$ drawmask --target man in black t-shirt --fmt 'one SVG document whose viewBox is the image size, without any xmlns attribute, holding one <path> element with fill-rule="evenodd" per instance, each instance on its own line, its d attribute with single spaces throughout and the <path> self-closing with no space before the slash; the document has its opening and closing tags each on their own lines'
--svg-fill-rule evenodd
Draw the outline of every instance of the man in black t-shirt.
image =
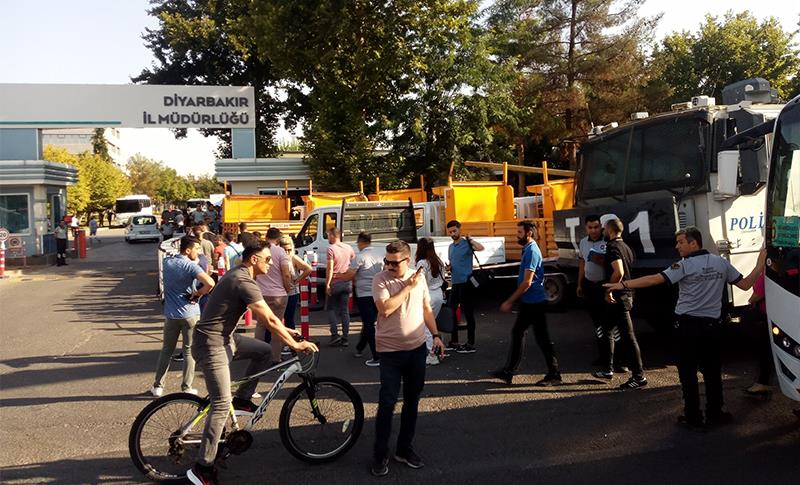
<svg viewBox="0 0 800 485">
<path fill-rule="evenodd" d="M 215 287 L 194 331 L 192 354 L 197 364 L 203 370 L 212 407 L 207 417 L 197 463 L 187 473 L 188 480 L 195 485 L 204 485 L 216 483 L 214 464 L 219 440 L 229 413 L 232 399 L 230 385 L 230 361 L 236 358 L 249 358 L 251 362 L 246 372 L 249 376 L 269 367 L 270 347 L 268 343 L 234 333 L 237 324 L 245 310 L 250 309 L 260 324 L 266 326 L 273 335 L 297 352 L 318 352 L 316 345 L 308 341 L 296 342 L 292 336 L 298 332 L 286 328 L 267 306 L 255 281 L 255 277 L 268 272 L 271 256 L 268 243 L 260 242 L 246 247 L 243 252 L 240 265 L 226 273 Z M 244 400 L 254 410 L 255 406 L 248 402 L 258 384 L 254 379 L 237 389 L 237 399 Z"/>
<path fill-rule="evenodd" d="M 632 374 L 630 379 L 618 387 L 622 389 L 635 389 L 647 385 L 647 381 L 644 375 L 640 350 L 636 339 L 630 314 L 633 303 L 633 290 L 623 289 L 618 291 L 606 291 L 606 312 L 603 332 L 605 340 L 601 357 L 602 369 L 594 373 L 595 377 L 609 380 L 613 379 L 613 361 L 615 341 L 612 329 L 618 327 L 620 345 L 627 347 Z M 623 224 L 619 219 L 610 219 L 605 224 L 604 229 L 607 239 L 605 260 L 604 261 L 606 278 L 608 283 L 614 283 L 623 282 L 631 279 L 631 268 L 634 257 L 631 248 L 622 240 Z"/>
</svg>

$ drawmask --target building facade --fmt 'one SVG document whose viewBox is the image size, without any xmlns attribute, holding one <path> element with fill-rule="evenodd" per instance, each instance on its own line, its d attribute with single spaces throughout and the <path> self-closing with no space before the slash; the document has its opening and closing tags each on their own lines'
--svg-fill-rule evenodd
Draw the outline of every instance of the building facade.
<svg viewBox="0 0 800 485">
<path fill-rule="evenodd" d="M 94 128 L 75 128 L 71 129 L 42 129 L 42 146 L 51 145 L 66 149 L 66 151 L 72 154 L 79 154 L 85 152 L 92 152 L 93 149 L 91 141 L 94 134 Z M 108 149 L 109 155 L 115 164 L 121 167 L 123 164 L 121 157 L 121 142 L 120 129 L 116 128 L 104 128 L 103 130 Z"/>
</svg>

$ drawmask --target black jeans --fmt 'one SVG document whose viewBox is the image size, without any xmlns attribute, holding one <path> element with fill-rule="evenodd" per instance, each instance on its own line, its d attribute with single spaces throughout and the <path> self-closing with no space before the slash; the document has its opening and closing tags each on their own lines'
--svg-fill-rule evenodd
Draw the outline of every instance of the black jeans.
<svg viewBox="0 0 800 485">
<path fill-rule="evenodd" d="M 358 297 L 355 299 L 362 321 L 362 327 L 359 341 L 356 348 L 359 353 L 368 345 L 374 360 L 378 360 L 379 356 L 376 350 L 375 343 L 375 324 L 377 317 L 378 311 L 373 298 L 370 296 L 366 297 Z"/>
<path fill-rule="evenodd" d="M 584 278 L 582 285 L 586 307 L 594 326 L 596 339 L 598 347 L 599 355 L 603 355 L 605 346 L 603 326 L 605 319 L 605 290 L 602 282 L 593 282 Z"/>
<path fill-rule="evenodd" d="M 742 319 L 746 326 L 750 327 L 752 331 L 758 332 L 755 338 L 755 346 L 756 354 L 759 365 L 758 375 L 756 382 L 765 385 L 769 385 L 774 369 L 774 363 L 771 344 L 772 339 L 766 317 L 757 307 L 750 307 L 742 314 Z"/>
<path fill-rule="evenodd" d="M 416 349 L 408 351 L 384 352 L 380 353 L 380 376 L 379 405 L 376 418 L 376 436 L 374 448 L 374 458 L 381 459 L 388 457 L 389 453 L 388 444 L 391 433 L 392 416 L 399 394 L 402 380 L 403 398 L 400 429 L 395 453 L 405 453 L 411 449 L 417 420 L 419 398 L 424 386 L 426 365 L 427 348 L 424 344 Z"/>
<path fill-rule="evenodd" d="M 706 415 L 713 417 L 719 416 L 723 405 L 722 377 L 721 368 L 721 345 L 722 323 L 717 319 L 679 315 L 675 327 L 675 336 L 678 349 L 677 365 L 682 388 L 684 403 L 684 415 L 690 419 L 697 419 L 701 417 L 700 408 L 699 387 L 697 375 L 698 368 L 703 375 L 706 394 Z"/>
<path fill-rule="evenodd" d="M 550 337 L 545 314 L 546 302 L 534 304 L 520 303 L 518 316 L 512 329 L 510 349 L 505 367 L 506 371 L 512 374 L 516 372 L 521 362 L 526 333 L 529 327 L 533 327 L 535 339 L 543 354 L 548 371 L 548 376 L 559 376 L 558 363 L 554 344 Z"/>
<path fill-rule="evenodd" d="M 66 256 L 68 243 L 67 239 L 56 238 L 57 252 L 57 265 L 61 265 L 66 264 Z"/>
<path fill-rule="evenodd" d="M 453 319 L 454 325 L 451 337 L 451 342 L 459 342 L 458 328 L 457 309 L 460 306 L 467 322 L 468 342 L 471 346 L 475 344 L 476 321 L 475 321 L 473 304 L 475 288 L 469 280 L 464 283 L 453 284 L 450 297 L 451 301 L 449 305 L 453 314 Z"/>
<path fill-rule="evenodd" d="M 601 358 L 602 370 L 612 373 L 614 360 L 615 342 L 614 327 L 617 327 L 620 346 L 626 351 L 633 376 L 637 378 L 643 377 L 643 367 L 640 349 L 634 332 L 632 320 L 630 316 L 629 306 L 620 301 L 614 304 L 606 304 L 606 318 L 603 327 L 603 345 L 601 349 Z M 618 358 L 617 363 L 622 363 Z"/>
</svg>

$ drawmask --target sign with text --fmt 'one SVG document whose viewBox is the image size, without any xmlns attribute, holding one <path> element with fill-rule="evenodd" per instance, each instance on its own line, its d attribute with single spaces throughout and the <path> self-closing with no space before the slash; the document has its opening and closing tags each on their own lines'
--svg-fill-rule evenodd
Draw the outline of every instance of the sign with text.
<svg viewBox="0 0 800 485">
<path fill-rule="evenodd" d="M 0 84 L 0 128 L 53 128 L 118 127 L 143 128 L 149 127 L 170 128 L 255 128 L 254 88 L 245 86 L 126 85 L 23 84 Z"/>
</svg>

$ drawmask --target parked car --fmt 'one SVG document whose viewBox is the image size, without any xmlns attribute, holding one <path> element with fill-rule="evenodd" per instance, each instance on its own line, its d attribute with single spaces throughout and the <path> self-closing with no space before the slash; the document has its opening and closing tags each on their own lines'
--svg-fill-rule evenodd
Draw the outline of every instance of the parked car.
<svg viewBox="0 0 800 485">
<path fill-rule="evenodd" d="M 161 239 L 161 234 L 157 220 L 155 216 L 146 214 L 137 214 L 130 217 L 130 221 L 126 229 L 125 240 L 129 243 L 136 241 L 146 240 L 159 242 Z"/>
</svg>

